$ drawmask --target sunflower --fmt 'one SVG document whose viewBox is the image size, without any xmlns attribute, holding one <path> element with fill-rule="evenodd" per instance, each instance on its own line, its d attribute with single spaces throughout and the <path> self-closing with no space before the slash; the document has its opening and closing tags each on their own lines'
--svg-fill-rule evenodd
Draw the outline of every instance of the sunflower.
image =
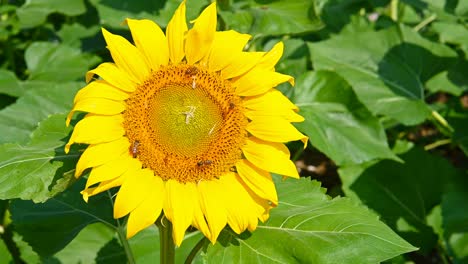
<svg viewBox="0 0 468 264">
<path fill-rule="evenodd" d="M 114 218 L 120 218 L 128 215 L 127 230 L 128 239 L 151 224 L 162 214 L 172 223 L 174 243 L 179 246 L 188 227 L 193 225 L 214 243 L 220 232 L 228 224 L 235 233 L 256 229 L 259 220 L 264 221 L 269 217 L 269 210 L 279 203 L 270 172 L 298 179 L 297 171 L 284 142 L 301 140 L 306 144 L 307 138 L 293 127 L 290 123 L 303 121 L 296 107 L 274 87 L 285 82 L 294 83 L 293 77 L 275 72 L 274 66 L 283 53 L 283 43 L 278 43 L 268 52 L 247 52 L 243 50 L 251 36 L 233 31 L 216 31 L 217 17 L 215 2 L 208 6 L 193 23 L 193 27 L 188 29 L 185 16 L 186 8 L 184 0 L 179 6 L 164 32 L 153 21 L 126 19 L 135 45 L 122 37 L 101 29 L 114 63 L 103 63 L 86 74 L 87 85 L 77 93 L 72 110 L 67 118 L 67 126 L 76 111 L 88 113 L 76 125 L 65 150 L 75 143 L 84 143 L 89 145 L 82 154 L 76 166 L 75 176 L 79 177 L 87 169 L 91 169 L 85 188 L 82 193 L 84 199 L 115 187 L 120 187 L 114 201 Z"/>
</svg>

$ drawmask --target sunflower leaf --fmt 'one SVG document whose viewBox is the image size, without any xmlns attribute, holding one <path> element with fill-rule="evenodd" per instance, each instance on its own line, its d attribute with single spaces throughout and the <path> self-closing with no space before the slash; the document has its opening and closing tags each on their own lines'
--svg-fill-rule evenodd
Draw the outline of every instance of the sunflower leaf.
<svg viewBox="0 0 468 264">
<path fill-rule="evenodd" d="M 308 44 L 311 54 L 311 58 L 315 69 L 333 70 L 343 77 L 353 88 L 359 100 L 375 115 L 386 115 L 406 125 L 413 125 L 423 122 L 431 111 L 424 101 L 424 83 L 436 74 L 449 68 L 455 61 L 456 53 L 448 47 L 425 39 L 412 30 L 404 26 L 398 26 L 379 31 L 367 31 L 349 34 L 342 34 L 320 42 Z"/>
<path fill-rule="evenodd" d="M 65 128 L 65 115 L 60 114 L 50 116 L 47 120 L 40 123 L 38 129 L 34 131 L 30 143 L 26 145 L 7 143 L 0 146 L 0 183 L 0 199 L 11 199 L 16 198 L 27 199 L 31 199 L 37 202 L 42 202 L 59 192 L 63 191 L 68 185 L 74 181 L 72 171 L 79 156 L 79 151 L 72 150 L 67 156 L 64 152 L 64 144 L 72 128 Z"/>
<path fill-rule="evenodd" d="M 70 110 L 73 102 L 73 97 L 76 92 L 83 84 L 78 82 L 67 82 L 63 83 L 39 81 L 27 81 L 22 83 L 25 89 L 24 94 L 14 103 L 6 107 L 0 111 L 0 128 L 2 132 L 0 139 L 0 143 L 12 142 L 25 143 L 29 141 L 31 132 L 37 128 L 38 123 L 52 114 L 62 113 Z"/>
<path fill-rule="evenodd" d="M 32 248 L 43 258 L 48 257 L 61 250 L 71 241 L 75 238 L 82 229 L 92 223 L 100 222 L 113 229 L 117 228 L 116 220 L 112 216 L 112 208 L 108 197 L 103 195 L 90 199 L 89 203 L 85 203 L 81 196 L 80 192 L 84 187 L 84 180 L 79 181 L 66 191 L 42 204 L 36 204 L 31 201 L 15 200 L 10 205 L 11 216 L 15 229 Z M 103 246 L 110 237 L 108 230 L 100 230 L 100 242 Z M 97 248 L 93 254 L 97 254 Z"/>
<path fill-rule="evenodd" d="M 363 206 L 358 204 L 347 198 L 339 198 L 331 199 L 325 194 L 319 183 L 308 179 L 277 181 L 279 200 L 279 206 L 271 211 L 270 218 L 266 223 L 261 225 L 248 237 L 244 239 L 223 230 L 223 235 L 230 244 L 226 247 L 219 243 L 208 247 L 205 260 L 211 263 L 225 263 L 229 261 L 249 263 L 354 263 L 377 263 L 416 249 L 397 235 L 388 227 L 373 213 Z"/>
<path fill-rule="evenodd" d="M 24 28 L 29 28 L 37 26 L 45 22 L 48 15 L 56 12 L 64 14 L 71 16 L 76 16 L 82 14 L 86 11 L 85 5 L 83 0 L 70 0 L 66 1 L 58 0 L 35 0 L 33 1 L 26 1 L 24 5 L 17 9 L 17 14 L 19 18 L 21 26 Z"/>
<path fill-rule="evenodd" d="M 389 148 L 384 130 L 378 119 L 371 114 L 357 99 L 349 84 L 334 72 L 324 71 L 308 72 L 297 79 L 297 87 L 294 91 L 293 101 L 300 109 L 300 114 L 305 117 L 305 122 L 294 124 L 301 130 L 309 136 L 312 145 L 327 155 L 338 165 L 351 164 L 357 164 L 376 159 L 398 159 Z"/>
<path fill-rule="evenodd" d="M 56 82 L 82 80 L 84 79 L 84 73 L 92 66 L 99 63 L 100 59 L 96 56 L 81 52 L 80 49 L 75 48 L 62 44 L 46 42 L 35 42 L 29 46 L 25 52 L 25 58 L 30 74 L 29 79 L 33 80 L 52 81 Z"/>
</svg>

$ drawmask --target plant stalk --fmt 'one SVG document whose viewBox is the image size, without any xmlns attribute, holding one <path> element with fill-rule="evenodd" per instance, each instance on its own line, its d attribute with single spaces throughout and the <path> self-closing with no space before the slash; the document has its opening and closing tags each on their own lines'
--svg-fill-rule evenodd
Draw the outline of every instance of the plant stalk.
<svg viewBox="0 0 468 264">
<path fill-rule="evenodd" d="M 133 254 L 131 250 L 130 246 L 127 239 L 125 235 L 125 231 L 123 227 L 123 226 L 120 225 L 120 221 L 117 220 L 119 226 L 117 231 L 119 238 L 119 239 L 123 247 L 127 258 L 128 264 L 136 264 L 135 260 L 134 259 Z"/>
<path fill-rule="evenodd" d="M 160 244 L 160 263 L 163 264 L 174 264 L 175 262 L 175 247 L 173 242 L 172 233 L 172 224 L 163 215 L 156 223 L 157 226 L 159 230 Z"/>
</svg>

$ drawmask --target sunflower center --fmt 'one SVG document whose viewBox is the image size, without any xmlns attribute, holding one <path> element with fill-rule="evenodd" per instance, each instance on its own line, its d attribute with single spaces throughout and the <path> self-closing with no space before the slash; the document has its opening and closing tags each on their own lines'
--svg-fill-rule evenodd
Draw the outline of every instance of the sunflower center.
<svg viewBox="0 0 468 264">
<path fill-rule="evenodd" d="M 149 78 L 137 88 L 127 101 L 127 109 L 124 115 L 124 125 L 127 136 L 131 142 L 130 153 L 134 158 L 140 159 L 144 167 L 148 167 L 165 180 L 174 179 L 180 182 L 196 182 L 220 177 L 231 169 L 241 157 L 241 148 L 245 142 L 246 135 L 245 128 L 248 122 L 243 112 L 242 102 L 240 97 L 236 95 L 229 81 L 224 80 L 216 73 L 212 73 L 200 67 L 182 64 L 178 65 L 163 66 L 157 71 L 153 72 Z"/>
<path fill-rule="evenodd" d="M 150 109 L 150 119 L 155 135 L 160 141 L 166 143 L 164 147 L 182 155 L 191 156 L 205 152 L 214 136 L 215 129 L 221 125 L 222 121 L 222 115 L 218 106 L 208 98 L 202 89 L 193 89 L 189 87 L 174 85 L 172 86 L 167 86 L 156 94 L 151 102 Z"/>
</svg>

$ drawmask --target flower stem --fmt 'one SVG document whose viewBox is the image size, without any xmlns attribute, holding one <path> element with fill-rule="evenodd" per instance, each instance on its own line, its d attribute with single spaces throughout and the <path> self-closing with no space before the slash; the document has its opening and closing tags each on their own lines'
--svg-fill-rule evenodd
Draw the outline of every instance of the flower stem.
<svg viewBox="0 0 468 264">
<path fill-rule="evenodd" d="M 157 225 L 159 230 L 160 244 L 160 263 L 163 264 L 174 264 L 175 260 L 175 249 L 172 236 L 172 224 L 163 215 L 160 219 L 157 220 L 156 225 Z"/>
<path fill-rule="evenodd" d="M 195 258 L 199 252 L 204 246 L 207 243 L 208 239 L 207 241 L 206 237 L 203 237 L 195 246 L 190 253 L 185 262 L 185 264 L 189 264 L 192 263 Z"/>
<path fill-rule="evenodd" d="M 119 226 L 117 230 L 118 235 L 121 243 L 123 245 L 127 260 L 129 264 L 135 264 L 135 261 L 129 244 L 127 239 L 126 239 L 124 227 L 119 224 Z M 119 221 L 117 222 L 119 223 Z"/>
</svg>

